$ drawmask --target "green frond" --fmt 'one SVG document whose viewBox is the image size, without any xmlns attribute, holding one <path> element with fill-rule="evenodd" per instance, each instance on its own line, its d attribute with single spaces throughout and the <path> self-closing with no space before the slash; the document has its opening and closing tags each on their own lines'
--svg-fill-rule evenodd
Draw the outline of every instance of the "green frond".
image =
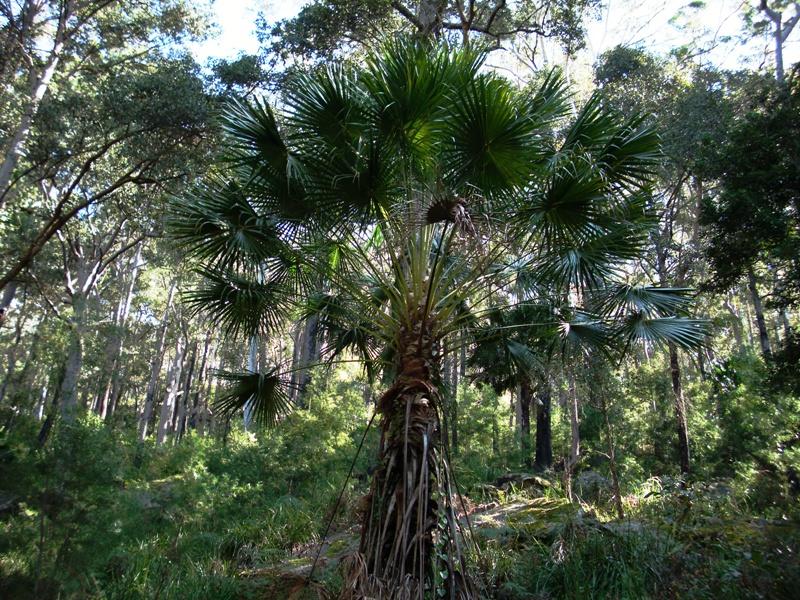
<svg viewBox="0 0 800 600">
<path fill-rule="evenodd" d="M 265 373 L 241 373 L 222 371 L 217 372 L 217 377 L 229 384 L 214 404 L 214 409 L 223 416 L 229 417 L 246 408 L 251 412 L 254 421 L 262 427 L 272 427 L 277 425 L 281 418 L 290 412 L 291 404 L 288 393 L 289 385 L 288 381 L 279 374 L 277 370 L 273 369 Z"/>
<path fill-rule="evenodd" d="M 648 286 L 633 286 L 625 284 L 619 284 L 598 290 L 592 295 L 592 304 L 596 306 L 599 313 L 609 317 L 617 318 L 634 311 L 650 317 L 665 317 L 683 314 L 691 308 L 693 290 L 686 288 L 664 288 Z"/>
<path fill-rule="evenodd" d="M 452 112 L 448 118 L 445 133 L 450 140 L 443 160 L 450 170 L 447 178 L 455 188 L 465 184 L 482 190 L 484 194 L 523 187 L 527 182 L 533 157 L 534 142 L 532 122 L 520 99 L 508 82 L 498 77 L 480 76 L 459 92 L 453 103 Z"/>
<path fill-rule="evenodd" d="M 204 280 L 200 288 L 185 293 L 184 301 L 196 313 L 206 313 L 214 325 L 222 327 L 227 335 L 235 336 L 241 333 L 246 336 L 264 334 L 278 328 L 287 315 L 289 296 L 285 287 L 276 281 L 257 282 L 230 271 L 210 268 L 203 268 L 198 271 Z"/>
<path fill-rule="evenodd" d="M 242 189 L 233 181 L 225 183 L 211 181 L 210 183 L 196 189 L 185 197 L 172 200 L 166 225 L 175 240 L 193 257 L 219 268 L 230 269 L 246 269 L 255 265 L 279 251 L 283 245 L 277 231 L 267 219 L 259 215 L 249 202 Z"/>
<path fill-rule="evenodd" d="M 634 312 L 625 319 L 614 334 L 630 343 L 636 341 L 646 341 L 663 344 L 670 343 L 687 350 L 694 350 L 706 346 L 708 337 L 708 322 L 704 320 L 681 317 L 650 317 L 642 312 Z"/>
<path fill-rule="evenodd" d="M 585 353 L 591 349 L 595 349 L 606 352 L 611 338 L 611 332 L 607 324 L 595 316 L 581 311 L 573 311 L 567 320 L 561 321 L 559 325 L 559 333 L 563 352 L 578 352 Z"/>
</svg>

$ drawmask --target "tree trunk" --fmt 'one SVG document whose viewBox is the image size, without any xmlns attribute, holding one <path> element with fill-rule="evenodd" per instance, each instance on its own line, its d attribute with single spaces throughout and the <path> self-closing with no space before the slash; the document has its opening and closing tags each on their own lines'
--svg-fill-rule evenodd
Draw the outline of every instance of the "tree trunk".
<svg viewBox="0 0 800 600">
<path fill-rule="evenodd" d="M 604 421 L 608 447 L 609 463 L 612 482 L 612 492 L 614 496 L 614 503 L 618 519 L 623 520 L 625 516 L 622 502 L 621 491 L 619 482 L 615 448 L 615 442 L 613 429 L 608 414 L 608 409 L 604 391 L 602 389 L 599 394 L 600 398 L 600 406 Z"/>
<path fill-rule="evenodd" d="M 247 365 L 248 372 L 255 373 L 258 371 L 257 361 L 258 345 L 258 336 L 253 335 L 250 339 L 249 344 L 249 349 Z M 244 405 L 243 416 L 243 424 L 245 431 L 249 431 L 252 423 L 252 406 L 250 402 Z"/>
<path fill-rule="evenodd" d="M 521 449 L 523 456 L 524 463 L 527 467 L 531 467 L 533 462 L 530 445 L 530 407 L 533 396 L 533 392 L 530 382 L 526 379 L 520 384 L 518 401 L 519 407 L 519 425 L 521 440 Z"/>
<path fill-rule="evenodd" d="M 669 344 L 669 355 L 676 421 L 678 437 L 678 442 L 679 460 L 681 473 L 685 475 L 689 473 L 690 467 L 690 459 L 688 426 L 685 402 L 682 389 L 680 365 L 679 363 L 677 349 L 674 344 Z"/>
<path fill-rule="evenodd" d="M 86 297 L 84 293 L 76 290 L 72 295 L 72 305 L 73 315 L 70 321 L 70 330 L 68 351 L 60 393 L 61 411 L 62 418 L 67 422 L 74 421 L 78 411 L 78 382 L 82 365 L 83 353 L 83 339 L 85 322 L 86 302 Z"/>
<path fill-rule="evenodd" d="M 0 405 L 2 405 L 4 399 L 9 385 L 15 377 L 16 365 L 21 342 L 24 323 L 24 311 L 21 311 L 16 323 L 14 331 L 14 340 L 12 345 L 8 348 L 7 355 L 7 359 L 6 374 L 0 387 Z"/>
<path fill-rule="evenodd" d="M 176 442 L 180 441 L 186 429 L 186 421 L 188 416 L 188 412 L 192 379 L 195 367 L 197 351 L 197 342 L 193 342 L 192 349 L 186 372 L 187 372 L 180 400 L 175 429 L 175 438 Z"/>
<path fill-rule="evenodd" d="M 140 442 L 146 438 L 148 426 L 153 414 L 153 407 L 154 399 L 166 347 L 166 336 L 169 320 L 168 318 L 175 292 L 177 281 L 173 281 L 169 291 L 165 310 L 162 319 L 156 350 L 151 363 L 150 378 L 146 392 L 145 401 L 139 423 L 139 431 L 138 435 Z"/>
<path fill-rule="evenodd" d="M 299 374 L 298 393 L 298 400 L 300 408 L 305 408 L 307 405 L 305 398 L 307 387 L 311 380 L 311 375 L 307 369 L 311 365 L 315 364 L 319 358 L 319 348 L 318 344 L 319 328 L 318 317 L 312 316 L 307 320 L 304 331 L 303 338 L 303 344 L 301 354 L 301 365 L 302 369 Z"/>
<path fill-rule="evenodd" d="M 41 73 L 31 72 L 30 92 L 20 120 L 17 124 L 5 148 L 3 161 L 0 165 L 0 208 L 7 198 L 13 172 L 30 131 L 33 119 L 36 114 L 58 66 L 65 43 L 66 24 L 71 17 L 72 2 L 66 2 L 59 18 L 52 47 L 43 66 Z"/>
<path fill-rule="evenodd" d="M 566 495 L 570 502 L 574 501 L 572 490 L 572 477 L 574 468 L 577 466 L 580 456 L 579 406 L 578 405 L 578 397 L 574 375 L 570 373 L 569 378 L 568 406 L 570 422 L 571 439 L 570 440 L 570 453 L 568 458 L 565 462 L 565 489 Z"/>
<path fill-rule="evenodd" d="M 166 387 L 166 393 L 161 408 L 161 412 L 157 432 L 157 445 L 162 445 L 165 441 L 168 433 L 173 429 L 174 423 L 173 419 L 175 403 L 180 390 L 182 364 L 184 356 L 184 351 L 183 338 L 179 336 L 172 366 L 169 372 Z"/>
<path fill-rule="evenodd" d="M 2 290 L 2 296 L 0 299 L 0 326 L 2 326 L 7 317 L 10 306 L 14 298 L 19 283 L 15 280 L 8 283 Z"/>
<path fill-rule="evenodd" d="M 553 459 L 552 448 L 551 409 L 551 392 L 549 382 L 545 377 L 539 388 L 536 406 L 536 416 L 537 420 L 535 444 L 536 444 L 534 467 L 538 470 L 545 470 L 551 468 Z"/>
<path fill-rule="evenodd" d="M 354 583 L 342 597 L 351 599 L 367 597 L 392 599 L 396 598 L 424 600 L 426 589 L 445 589 L 444 597 L 465 600 L 476 597 L 465 577 L 466 567 L 461 551 L 457 518 L 451 501 L 452 493 L 448 462 L 442 449 L 439 413 L 443 400 L 439 387 L 439 365 L 431 336 L 418 321 L 414 329 L 401 336 L 399 347 L 402 353 L 397 376 L 393 385 L 380 399 L 377 406 L 381 421 L 381 435 L 379 465 L 375 472 L 370 493 L 366 499 L 360 546 L 361 560 L 353 560 L 347 578 Z"/>
<path fill-rule="evenodd" d="M 112 330 L 106 345 L 104 367 L 106 382 L 102 389 L 97 404 L 97 411 L 101 418 L 106 419 L 111 414 L 110 405 L 112 401 L 112 396 L 118 395 L 120 384 L 120 359 L 124 344 L 125 328 L 135 288 L 136 281 L 141 262 L 142 244 L 139 244 L 131 262 L 130 271 L 128 281 L 114 315 Z"/>
<path fill-rule="evenodd" d="M 757 289 L 757 283 L 755 274 L 752 268 L 749 268 L 747 272 L 748 280 L 748 286 L 755 311 L 757 328 L 759 333 L 759 340 L 763 356 L 766 360 L 770 360 L 772 356 L 771 347 L 766 324 L 762 302 Z"/>
</svg>

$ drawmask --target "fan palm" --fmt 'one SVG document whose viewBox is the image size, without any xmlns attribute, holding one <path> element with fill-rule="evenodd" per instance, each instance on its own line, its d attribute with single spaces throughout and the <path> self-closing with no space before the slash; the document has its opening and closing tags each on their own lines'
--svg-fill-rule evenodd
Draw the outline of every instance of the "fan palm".
<svg viewBox="0 0 800 600">
<path fill-rule="evenodd" d="M 279 116 L 264 102 L 235 106 L 224 120 L 230 147 L 221 178 L 214 178 L 179 207 L 174 218 L 176 237 L 201 260 L 208 285 L 189 297 L 196 307 L 206 309 L 232 334 L 270 334 L 293 311 L 301 311 L 341 334 L 330 355 L 353 349 L 389 380 L 377 404 L 381 430 L 380 454 L 364 516 L 360 548 L 344 593 L 354 597 L 421 598 L 433 588 L 451 599 L 476 597 L 464 563 L 448 465 L 440 437 L 443 394 L 440 373 L 444 340 L 487 319 L 512 284 L 522 262 L 561 296 L 597 288 L 640 250 L 652 219 L 645 209 L 643 190 L 658 159 L 657 137 L 637 119 L 622 119 L 592 98 L 578 116 L 567 123 L 569 97 L 561 77 L 554 72 L 533 90 L 518 90 L 506 80 L 482 69 L 483 53 L 399 39 L 374 52 L 360 68 L 335 66 L 293 79 L 286 88 Z M 280 384 L 290 379 L 276 367 L 260 378 L 245 372 L 223 402 L 228 411 L 250 405 L 268 424 L 287 403 Z M 324 293 L 310 282 L 326 281 Z M 447 351 L 459 350 L 459 343 L 447 343 Z"/>
</svg>

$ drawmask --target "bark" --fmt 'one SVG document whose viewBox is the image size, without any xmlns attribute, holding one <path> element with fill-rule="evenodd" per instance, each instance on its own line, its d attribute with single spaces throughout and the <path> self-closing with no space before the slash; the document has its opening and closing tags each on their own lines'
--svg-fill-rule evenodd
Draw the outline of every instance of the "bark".
<svg viewBox="0 0 800 600">
<path fill-rule="evenodd" d="M 247 367 L 248 372 L 253 373 L 258 371 L 257 363 L 258 343 L 258 336 L 251 336 L 249 344 L 249 349 Z M 252 406 L 249 401 L 244 407 L 243 414 L 243 423 L 245 431 L 249 431 L 252 424 Z"/>
<path fill-rule="evenodd" d="M 6 370 L 6 374 L 0 387 L 0 405 L 2 405 L 4 399 L 9 385 L 14 378 L 16 369 L 17 359 L 20 348 L 24 323 L 24 309 L 17 320 L 14 330 L 14 339 L 13 343 L 8 349 L 6 356 L 7 363 Z"/>
<path fill-rule="evenodd" d="M 176 442 L 180 440 L 185 432 L 188 413 L 188 404 L 190 400 L 190 395 L 192 380 L 195 368 L 197 352 L 197 342 L 194 342 L 186 371 L 186 375 L 182 393 L 180 398 L 179 407 L 177 414 L 175 430 L 176 434 L 175 436 Z"/>
<path fill-rule="evenodd" d="M 2 326 L 7 317 L 10 306 L 15 296 L 18 285 L 18 282 L 15 280 L 10 282 L 2 289 L 3 293 L 0 299 L 0 326 Z"/>
<path fill-rule="evenodd" d="M 64 373 L 60 392 L 61 400 L 61 414 L 64 421 L 71 422 L 75 420 L 78 410 L 78 384 L 83 358 L 83 342 L 85 326 L 87 300 L 85 293 L 76 290 L 72 296 L 72 308 L 73 314 L 69 323 L 70 328 L 68 352 L 64 368 Z"/>
<path fill-rule="evenodd" d="M 604 393 L 601 389 L 600 398 L 600 407 L 604 419 L 608 448 L 609 463 L 612 482 L 612 492 L 614 496 L 614 503 L 618 519 L 623 520 L 625 517 L 622 501 L 621 490 L 619 482 L 615 448 L 615 441 L 613 429 L 608 414 L 608 408 Z"/>
<path fill-rule="evenodd" d="M 460 379 L 460 370 L 462 367 L 460 360 L 463 355 L 463 347 L 460 353 L 452 353 L 452 368 L 450 376 L 451 388 L 452 391 L 449 399 L 448 414 L 448 419 L 450 423 L 449 440 L 451 452 L 458 453 L 458 403 Z M 463 342 L 463 335 L 459 335 L 460 341 Z"/>
<path fill-rule="evenodd" d="M 302 345 L 302 341 L 304 328 L 299 322 L 295 328 L 292 337 L 293 346 L 291 368 L 291 379 L 289 392 L 292 403 L 297 404 L 298 398 L 299 379 L 300 375 L 299 368 L 301 363 Z"/>
<path fill-rule="evenodd" d="M 166 345 L 166 337 L 169 321 L 169 316 L 176 287 L 177 279 L 171 284 L 167 299 L 166 306 L 162 319 L 158 340 L 151 364 L 149 381 L 146 392 L 145 400 L 139 422 L 139 430 L 138 435 L 140 442 L 146 438 L 148 426 L 152 417 L 154 400 L 157 385 L 163 362 Z"/>
<path fill-rule="evenodd" d="M 576 467 L 580 458 L 580 446 L 579 413 L 578 396 L 575 382 L 574 375 L 570 374 L 569 379 L 569 389 L 567 401 L 570 421 L 570 453 L 568 458 L 565 462 L 565 489 L 566 495 L 570 502 L 574 501 L 572 490 L 572 477 L 574 468 Z"/>
<path fill-rule="evenodd" d="M 29 96 L 23 109 L 21 117 L 3 152 L 3 160 L 0 166 L 0 208 L 7 197 L 12 175 L 30 131 L 33 120 L 50 85 L 52 78 L 56 71 L 65 45 L 67 30 L 67 24 L 72 15 L 73 1 L 63 2 L 63 8 L 59 16 L 51 50 L 48 54 L 40 72 L 31 69 Z"/>
<path fill-rule="evenodd" d="M 465 577 L 466 565 L 460 552 L 458 522 L 451 501 L 452 493 L 448 463 L 442 450 L 439 414 L 443 398 L 437 382 L 440 378 L 435 343 L 425 325 L 418 321 L 410 332 L 402 332 L 398 345 L 401 353 L 397 378 L 378 402 L 378 413 L 381 418 L 381 433 L 379 465 L 374 474 L 370 494 L 366 497 L 360 547 L 361 560 L 354 560 L 348 569 L 348 589 L 342 597 L 352 599 L 366 597 L 424 599 L 426 588 L 432 588 L 436 579 L 446 592 L 444 597 L 462 600 L 477 597 Z"/>
<path fill-rule="evenodd" d="M 303 341 L 300 365 L 302 369 L 299 374 L 298 391 L 298 402 L 301 408 L 306 408 L 305 396 L 307 387 L 311 380 L 311 375 L 307 368 L 319 361 L 319 345 L 318 341 L 319 333 L 319 324 L 317 316 L 313 316 L 307 320 L 304 328 Z"/>
<path fill-rule="evenodd" d="M 105 384 L 101 389 L 100 395 L 97 401 L 97 412 L 101 418 L 105 419 L 113 414 L 113 407 L 116 403 L 116 397 L 119 393 L 120 385 L 120 360 L 124 346 L 125 329 L 140 267 L 143 246 L 140 242 L 130 264 L 130 271 L 121 298 L 114 315 L 112 328 L 106 344 L 104 365 L 103 370 L 106 380 Z"/>
<path fill-rule="evenodd" d="M 551 413 L 551 392 L 549 382 L 546 378 L 540 385 L 537 396 L 536 411 L 536 420 L 537 418 L 535 445 L 536 445 L 534 467 L 538 470 L 545 470 L 551 468 L 553 459 L 552 446 Z"/>
<path fill-rule="evenodd" d="M 674 344 L 669 344 L 669 356 L 674 402 L 676 423 L 678 436 L 678 441 L 679 461 L 681 473 L 685 475 L 689 473 L 690 467 L 690 456 L 687 415 L 685 402 L 682 387 L 680 366 L 679 362 L 677 349 Z"/>
<path fill-rule="evenodd" d="M 770 360 L 772 356 L 772 352 L 761 298 L 758 292 L 756 277 L 752 267 L 747 270 L 748 283 L 748 287 L 755 312 L 756 322 L 761 350 L 765 360 Z"/>
<path fill-rule="evenodd" d="M 731 316 L 731 325 L 738 353 L 742 351 L 744 347 L 744 335 L 741 322 L 741 317 L 733 302 L 733 296 L 730 292 L 724 303 L 724 306 Z"/>
<path fill-rule="evenodd" d="M 182 365 L 184 356 L 184 350 L 183 339 L 179 335 L 173 363 L 169 372 L 166 387 L 166 393 L 162 403 L 160 417 L 157 432 L 157 445 L 162 445 L 165 441 L 169 432 L 173 429 L 174 425 L 173 419 L 175 403 L 180 391 Z"/>
<path fill-rule="evenodd" d="M 775 46 L 775 58 L 776 80 L 783 85 L 785 81 L 783 54 L 783 45 L 800 18 L 800 3 L 792 2 L 796 15 L 784 22 L 782 11 L 773 9 L 768 6 L 767 0 L 761 0 L 759 10 L 765 13 L 773 24 L 773 38 Z"/>
<path fill-rule="evenodd" d="M 519 424 L 521 440 L 521 448 L 523 455 L 525 465 L 531 468 L 533 461 L 531 454 L 530 433 L 530 408 L 533 395 L 533 391 L 530 382 L 526 379 L 521 384 L 519 390 L 518 402 L 519 406 Z"/>
<path fill-rule="evenodd" d="M 39 323 L 32 337 L 28 354 L 22 369 L 13 379 L 10 383 L 12 392 L 15 403 L 27 405 L 29 403 L 23 401 L 22 395 L 24 394 L 29 401 L 32 390 L 35 388 L 36 370 L 41 344 L 42 332 L 47 322 L 47 317 L 44 317 Z M 45 402 L 46 398 L 42 398 L 42 411 Z M 43 388 L 46 394 L 46 384 Z M 41 421 L 41 416 L 36 418 Z M 32 404 L 36 404 L 35 400 Z"/>
</svg>

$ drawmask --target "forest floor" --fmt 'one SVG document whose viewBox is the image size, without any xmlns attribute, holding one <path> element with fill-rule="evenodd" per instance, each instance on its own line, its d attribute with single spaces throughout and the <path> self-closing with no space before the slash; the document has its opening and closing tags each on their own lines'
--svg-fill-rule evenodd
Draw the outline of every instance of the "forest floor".
<svg viewBox="0 0 800 600">
<path fill-rule="evenodd" d="M 358 432 L 342 436 L 343 426 L 326 415 L 298 414 L 283 429 L 259 440 L 239 433 L 226 443 L 192 436 L 173 448 L 142 445 L 93 421 L 60 436 L 47 449 L 35 449 L 35 428 L 0 443 L 0 599 L 89 599 L 230 600 L 335 598 L 342 584 L 341 560 L 359 548 L 359 507 L 368 487 L 369 457 L 358 460 L 354 478 L 344 484 Z M 749 471 L 743 476 L 697 480 L 684 487 L 666 475 L 626 483 L 625 519 L 617 519 L 604 472 L 585 469 L 574 477 L 575 503 L 565 498 L 559 472 L 528 474 L 486 464 L 485 453 L 475 453 L 474 461 L 465 451 L 455 464 L 464 496 L 455 502 L 467 541 L 467 558 L 486 597 L 499 600 L 715 598 L 794 599 L 800 586 L 800 521 L 797 502 L 783 481 L 766 472 Z M 310 585 L 305 584 L 318 551 L 321 555 Z M 341 489 L 345 490 L 339 510 L 334 511 Z"/>
</svg>

